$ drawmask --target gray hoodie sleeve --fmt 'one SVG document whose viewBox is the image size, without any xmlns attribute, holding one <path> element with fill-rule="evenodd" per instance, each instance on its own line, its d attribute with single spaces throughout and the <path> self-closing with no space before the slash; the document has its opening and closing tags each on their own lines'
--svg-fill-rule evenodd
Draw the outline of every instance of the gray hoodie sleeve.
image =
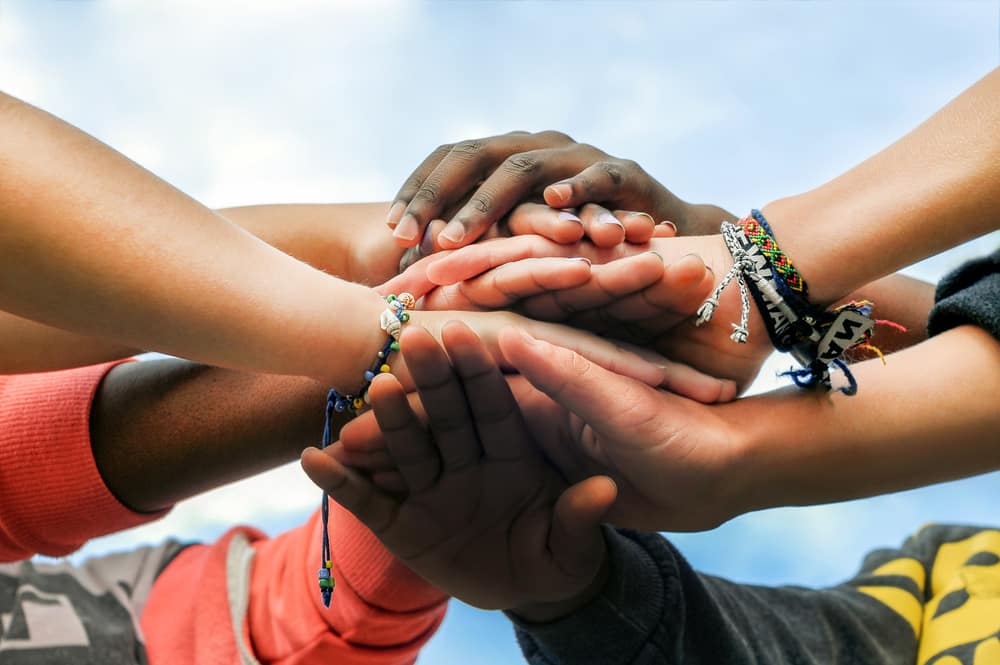
<svg viewBox="0 0 1000 665">
<path fill-rule="evenodd" d="M 682 663 L 686 665 L 849 665 L 910 665 L 916 660 L 916 635 L 909 621 L 885 604 L 857 587 L 890 587 L 915 596 L 923 592 L 909 576 L 875 574 L 882 565 L 901 556 L 900 551 L 884 550 L 869 555 L 859 576 L 842 585 L 824 590 L 743 585 L 695 572 L 670 543 L 657 534 L 607 530 L 611 567 L 607 586 L 599 596 L 572 615 L 548 624 L 527 624 L 512 616 L 523 652 L 531 665 L 642 665 Z"/>
<path fill-rule="evenodd" d="M 1000 249 L 993 254 L 967 263 L 943 279 L 938 285 L 935 298 L 936 303 L 930 315 L 928 329 L 929 335 L 935 335 L 954 327 L 965 324 L 972 324 L 983 328 L 1000 340 Z"/>
</svg>

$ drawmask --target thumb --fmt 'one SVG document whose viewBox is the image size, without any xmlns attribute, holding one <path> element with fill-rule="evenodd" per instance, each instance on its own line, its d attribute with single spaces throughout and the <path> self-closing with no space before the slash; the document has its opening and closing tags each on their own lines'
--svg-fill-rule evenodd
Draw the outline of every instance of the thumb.
<svg viewBox="0 0 1000 665">
<path fill-rule="evenodd" d="M 417 261 L 408 267 L 400 274 L 388 280 L 375 289 L 383 295 L 394 294 L 409 292 L 418 300 L 438 285 L 428 278 L 428 267 L 447 256 L 450 252 L 438 252 Z"/>
<path fill-rule="evenodd" d="M 643 413 L 651 413 L 652 409 L 623 409 L 621 404 L 632 404 L 639 400 L 647 400 L 652 389 L 640 381 L 611 372 L 571 350 L 532 337 L 519 328 L 509 327 L 499 332 L 499 346 L 508 363 L 532 384 L 560 405 L 578 416 L 598 432 L 612 432 L 619 437 L 625 428 L 634 427 L 650 420 Z"/>
<path fill-rule="evenodd" d="M 606 476 L 594 476 L 572 486 L 562 493 L 556 503 L 549 538 L 549 549 L 560 568 L 567 574 L 574 577 L 591 577 L 598 571 L 606 553 L 604 539 L 599 527 L 602 519 L 614 503 L 617 495 L 617 487 L 612 479 Z"/>
</svg>

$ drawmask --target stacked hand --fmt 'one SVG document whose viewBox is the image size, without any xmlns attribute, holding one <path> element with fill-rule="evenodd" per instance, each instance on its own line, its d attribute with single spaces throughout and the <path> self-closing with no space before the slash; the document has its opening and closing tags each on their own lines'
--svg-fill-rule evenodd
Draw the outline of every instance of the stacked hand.
<svg viewBox="0 0 1000 665">
<path fill-rule="evenodd" d="M 454 323 L 442 332 L 448 356 L 425 330 L 408 328 L 400 341 L 428 417 L 424 426 L 411 409 L 401 385 L 391 375 L 380 376 L 371 387 L 372 406 L 404 493 L 396 495 L 379 489 L 370 479 L 340 463 L 329 450 L 307 449 L 302 463 L 309 477 L 368 526 L 384 544 L 417 573 L 471 604 L 485 609 L 525 607 L 527 613 L 535 603 L 575 606 L 585 601 L 598 585 L 606 550 L 598 523 L 615 498 L 615 485 L 606 478 L 590 478 L 569 487 L 544 460 L 491 356 L 467 327 Z"/>
<path fill-rule="evenodd" d="M 536 236 L 528 236 L 491 240 L 422 260 L 392 282 L 416 293 L 431 293 L 430 302 L 443 302 L 447 295 L 476 284 L 487 283 L 514 263 L 543 257 L 586 258 L 594 263 L 592 275 L 600 275 L 599 265 L 609 270 L 641 253 L 653 251 L 664 260 L 659 279 L 642 282 L 643 286 L 627 292 L 602 289 L 594 283 L 585 293 L 536 295 L 524 301 L 519 311 L 538 319 L 561 322 L 636 344 L 711 375 L 735 381 L 741 391 L 749 385 L 772 348 L 760 315 L 751 303 L 748 342 L 740 345 L 730 339 L 733 324 L 740 322 L 741 304 L 735 284 L 723 292 L 712 320 L 700 327 L 691 326 L 692 315 L 733 263 L 720 235 L 652 239 L 644 245 L 621 244 L 604 249 L 586 241 L 567 246 Z M 438 294 L 433 287 L 446 285 L 450 289 Z M 591 297 L 603 290 L 603 298 Z"/>
<path fill-rule="evenodd" d="M 578 353 L 537 339 L 512 327 L 500 334 L 500 346 L 508 364 L 522 374 L 506 378 L 527 428 L 503 433 L 503 440 L 516 451 L 527 445 L 537 447 L 568 483 L 577 483 L 598 474 L 611 477 L 618 486 L 618 498 L 606 518 L 616 525 L 651 530 L 695 530 L 713 528 L 741 510 L 741 487 L 733 464 L 741 449 L 731 415 L 742 405 L 707 406 L 605 370 Z M 407 486 L 399 476 L 394 458 L 387 452 L 392 442 L 381 418 L 365 413 L 341 431 L 341 445 L 327 450 L 329 455 L 361 473 L 385 493 L 406 495 Z M 507 388 L 494 387 L 494 393 L 467 390 L 449 397 L 450 416 L 441 413 L 441 401 L 428 402 L 423 393 L 414 407 L 429 420 L 472 418 L 484 431 L 493 427 L 496 394 L 507 394 Z M 480 341 L 460 324 L 448 324 L 442 337 L 457 371 L 463 357 L 474 349 L 480 357 L 488 357 Z M 447 373 L 447 358 L 438 353 L 433 359 L 422 357 L 414 377 L 419 387 L 418 371 L 436 375 Z M 427 344 L 415 344 L 408 334 L 403 355 L 426 354 Z M 494 362 L 476 367 L 479 372 L 497 372 Z M 375 393 L 373 400 L 376 416 L 379 412 Z"/>
</svg>

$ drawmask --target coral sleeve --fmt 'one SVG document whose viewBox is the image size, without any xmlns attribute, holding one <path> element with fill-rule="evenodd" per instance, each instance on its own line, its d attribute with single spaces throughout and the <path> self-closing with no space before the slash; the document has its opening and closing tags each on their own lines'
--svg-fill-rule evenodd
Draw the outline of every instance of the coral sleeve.
<svg viewBox="0 0 1000 665">
<path fill-rule="evenodd" d="M 64 371 L 17 375 L 0 376 L 0 561 L 20 560 L 37 553 L 53 556 L 65 555 L 79 548 L 90 538 L 132 527 L 159 518 L 168 511 L 145 514 L 135 512 L 125 506 L 109 491 L 100 475 L 92 454 L 89 428 L 91 406 L 98 386 L 116 362 Z"/>
<path fill-rule="evenodd" d="M 371 532 L 346 511 L 331 502 L 330 532 L 334 574 L 337 584 L 331 608 L 322 607 L 316 579 L 320 548 L 320 521 L 318 511 L 306 523 L 271 540 L 252 529 L 235 528 L 214 544 L 188 547 L 165 570 L 155 584 L 141 621 L 152 665 L 183 662 L 300 664 L 333 663 L 340 665 L 401 665 L 414 663 L 419 650 L 439 626 L 445 613 L 446 596 L 410 571 L 380 544 Z"/>
</svg>

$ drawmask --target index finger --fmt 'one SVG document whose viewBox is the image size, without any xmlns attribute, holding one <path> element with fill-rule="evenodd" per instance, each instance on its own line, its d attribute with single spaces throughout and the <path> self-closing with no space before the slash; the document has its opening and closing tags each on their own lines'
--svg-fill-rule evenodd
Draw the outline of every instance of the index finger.
<svg viewBox="0 0 1000 665">
<path fill-rule="evenodd" d="M 583 257 L 598 265 L 624 256 L 645 252 L 649 248 L 642 245 L 621 244 L 608 248 L 599 248 L 588 242 L 582 242 L 571 245 L 563 245 L 541 237 L 528 235 L 497 239 L 467 246 L 427 266 L 425 275 L 428 280 L 438 285 L 453 284 L 476 276 L 505 263 L 530 258 L 560 257 L 567 258 Z"/>
</svg>

